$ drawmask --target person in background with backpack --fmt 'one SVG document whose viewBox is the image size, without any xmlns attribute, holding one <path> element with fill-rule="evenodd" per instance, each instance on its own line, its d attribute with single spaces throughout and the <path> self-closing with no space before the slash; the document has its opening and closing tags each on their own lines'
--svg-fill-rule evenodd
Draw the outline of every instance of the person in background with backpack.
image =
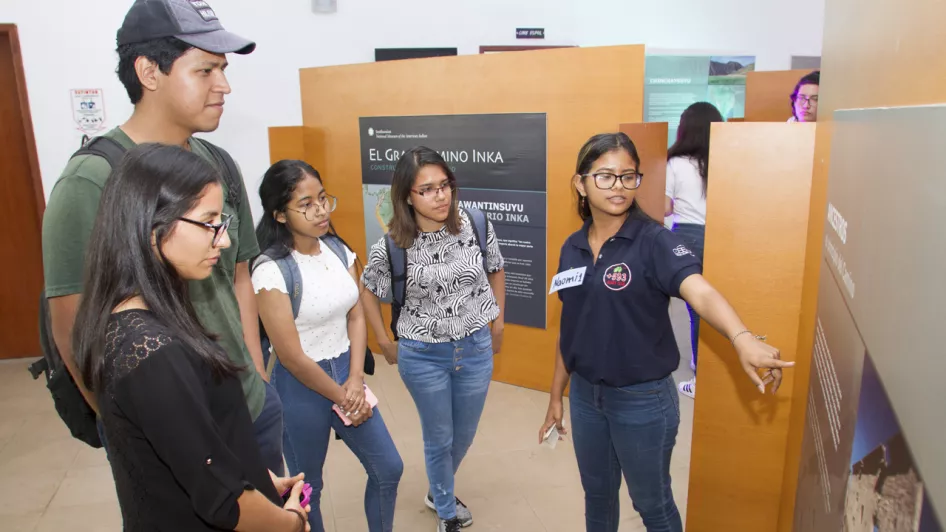
<svg viewBox="0 0 946 532">
<path fill-rule="evenodd" d="M 336 432 L 362 463 L 368 476 L 364 506 L 370 532 L 392 532 L 397 491 L 404 465 L 380 414 L 370 403 L 370 390 L 364 385 L 367 332 L 361 305 L 355 254 L 335 232 L 330 219 L 338 200 L 326 192 L 319 173 L 304 161 L 284 160 L 275 163 L 265 174 L 259 189 L 264 214 L 257 227 L 257 239 L 265 252 L 253 262 L 252 279 L 266 336 L 276 356 L 272 380 L 284 406 L 284 449 L 289 469 L 295 474 L 305 471 L 313 488 L 309 522 L 314 532 L 324 531 L 319 499 L 323 488 L 322 473 L 332 429 Z"/>
<path fill-rule="evenodd" d="M 428 147 L 416 147 L 406 152 L 397 163 L 392 180 L 391 197 L 394 213 L 389 233 L 372 247 L 361 279 L 367 290 L 361 295 L 367 317 L 389 364 L 397 363 L 403 381 L 414 399 L 422 426 L 427 473 L 430 489 L 424 503 L 438 513 L 438 532 L 454 532 L 473 523 L 471 513 L 454 494 L 454 477 L 474 438 L 493 372 L 493 355 L 501 349 L 504 325 L 505 287 L 504 264 L 493 227 L 479 211 L 462 211 L 459 207 L 456 178 L 442 157 Z M 391 326 L 396 340 L 390 341 L 381 318 L 380 298 L 392 297 L 394 316 Z"/>
<path fill-rule="evenodd" d="M 230 89 L 225 72 L 228 53 L 247 54 L 255 50 L 255 43 L 225 31 L 207 2 L 185 2 L 169 0 L 135 0 L 117 34 L 119 62 L 117 72 L 135 109 L 128 121 L 91 142 L 90 147 L 71 159 L 51 192 L 43 220 L 42 242 L 45 281 L 53 336 L 63 361 L 91 407 L 97 410 L 95 398 L 82 388 L 76 370 L 69 341 L 82 288 L 84 257 L 102 192 L 111 168 L 122 153 L 140 143 L 153 142 L 179 146 L 212 163 L 224 176 L 225 200 L 224 213 L 231 218 L 228 234 L 231 242 L 208 278 L 190 282 L 189 295 L 203 326 L 217 336 L 219 342 L 236 366 L 247 368 L 239 375 L 266 466 L 277 473 L 283 471 L 282 444 L 282 409 L 276 392 L 266 384 L 258 334 L 258 314 L 247 262 L 259 253 L 242 178 L 228 153 L 192 135 L 217 130 Z"/>
<path fill-rule="evenodd" d="M 278 480 L 264 466 L 238 376 L 241 369 L 226 354 L 210 332 L 201 325 L 188 294 L 188 282 L 210 278 L 224 250 L 231 245 L 227 229 L 233 218 L 223 212 L 224 196 L 220 175 L 206 160 L 177 146 L 149 143 L 133 148 L 113 172 L 102 194 L 102 206 L 94 223 L 87 258 L 92 267 L 87 268 L 74 336 L 74 354 L 83 385 L 96 394 L 105 430 L 112 445 L 110 462 L 126 532 L 226 530 L 269 532 L 301 532 L 307 529 L 303 476 Z M 285 504 L 279 494 L 291 492 Z"/>
</svg>

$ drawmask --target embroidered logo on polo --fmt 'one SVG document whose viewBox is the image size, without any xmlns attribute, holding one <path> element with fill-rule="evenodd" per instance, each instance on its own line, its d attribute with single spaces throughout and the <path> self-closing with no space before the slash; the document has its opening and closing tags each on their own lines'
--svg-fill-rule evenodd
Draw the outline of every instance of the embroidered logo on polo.
<svg viewBox="0 0 946 532">
<path fill-rule="evenodd" d="M 624 289 L 630 284 L 632 275 L 629 267 L 624 263 L 609 266 L 605 272 L 603 280 L 605 286 L 609 289 L 615 291 L 619 291 Z"/>
<path fill-rule="evenodd" d="M 691 251 L 683 245 L 679 245 L 673 249 L 673 253 L 678 257 L 681 257 L 685 255 L 694 255 Z"/>
</svg>

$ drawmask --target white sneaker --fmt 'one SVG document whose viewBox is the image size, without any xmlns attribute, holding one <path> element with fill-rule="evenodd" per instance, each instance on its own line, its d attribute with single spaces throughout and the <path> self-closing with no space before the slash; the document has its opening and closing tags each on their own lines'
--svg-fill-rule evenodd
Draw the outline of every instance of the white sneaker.
<svg viewBox="0 0 946 532">
<path fill-rule="evenodd" d="M 678 384 L 678 389 L 682 394 L 695 399 L 696 377 L 693 377 L 692 379 L 682 382 Z"/>
</svg>

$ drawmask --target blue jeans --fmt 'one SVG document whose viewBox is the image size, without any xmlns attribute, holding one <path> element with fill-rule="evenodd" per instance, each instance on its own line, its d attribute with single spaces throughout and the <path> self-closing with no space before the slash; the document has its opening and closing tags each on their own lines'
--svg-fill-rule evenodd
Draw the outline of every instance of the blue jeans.
<svg viewBox="0 0 946 532">
<path fill-rule="evenodd" d="M 372 417 L 357 427 L 345 425 L 332 409 L 334 403 L 297 380 L 277 359 L 273 370 L 272 381 L 283 402 L 285 430 L 283 436 L 286 459 L 291 474 L 306 473 L 306 481 L 313 488 L 309 521 L 313 532 L 323 532 L 324 528 L 320 507 L 320 498 L 324 487 L 322 475 L 332 429 L 336 432 L 363 465 L 368 475 L 364 503 L 369 532 L 389 532 L 393 530 L 394 514 L 398 486 L 403 470 L 403 463 L 378 409 L 374 408 Z M 349 378 L 350 352 L 346 352 L 338 357 L 317 363 L 337 384 L 342 384 Z"/>
<path fill-rule="evenodd" d="M 284 476 L 283 447 L 282 443 L 283 425 L 283 405 L 275 388 L 269 383 L 264 383 L 266 392 L 264 406 L 259 416 L 253 423 L 256 437 L 264 464 L 267 468 L 278 476 Z"/>
<path fill-rule="evenodd" d="M 430 343 L 401 339 L 398 345 L 398 370 L 416 405 L 422 427 L 426 467 L 430 488 L 439 518 L 446 519 L 456 518 L 456 501 L 454 493 L 454 476 L 473 441 L 484 406 L 493 370 L 493 357 L 491 333 L 487 326 L 456 342 Z"/>
<path fill-rule="evenodd" d="M 702 263 L 704 255 L 705 226 L 698 224 L 675 224 L 673 230 L 684 242 L 688 248 L 695 254 Z M 700 318 L 693 308 L 687 302 L 687 307 L 690 318 L 690 331 L 692 351 L 691 360 L 693 368 L 697 368 Z"/>
<path fill-rule="evenodd" d="M 619 494 L 622 472 L 634 507 L 640 514 L 648 532 L 682 532 L 683 526 L 671 489 L 670 462 L 679 423 L 679 395 L 671 375 L 655 381 L 618 388 L 592 384 L 576 373 L 571 373 L 570 404 L 573 440 L 585 497 L 586 532 L 614 532 L 618 530 L 620 514 Z"/>
</svg>

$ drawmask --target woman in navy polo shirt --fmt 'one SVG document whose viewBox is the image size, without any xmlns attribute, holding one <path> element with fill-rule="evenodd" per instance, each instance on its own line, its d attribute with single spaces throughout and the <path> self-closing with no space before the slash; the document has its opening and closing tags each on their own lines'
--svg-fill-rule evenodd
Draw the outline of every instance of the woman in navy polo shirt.
<svg viewBox="0 0 946 532">
<path fill-rule="evenodd" d="M 773 394 L 781 382 L 781 369 L 794 363 L 780 361 L 778 350 L 759 341 L 743 324 L 727 301 L 701 275 L 701 264 L 680 238 L 643 213 L 634 199 L 642 178 L 639 156 L 632 141 L 623 133 L 594 135 L 580 150 L 573 185 L 579 194 L 578 210 L 585 227 L 570 236 L 562 247 L 559 272 L 552 284 L 562 302 L 561 328 L 548 413 L 539 434 L 541 441 L 553 425 L 563 434 L 563 393 L 569 381 L 574 445 L 585 495 L 587 531 L 617 531 L 619 520 L 619 491 L 622 471 L 634 504 L 649 532 L 684 530 L 673 498 L 669 468 L 679 422 L 678 394 L 671 374 L 678 366 L 680 357 L 667 310 L 670 297 L 680 297 L 690 304 L 704 320 L 730 338 L 744 370 L 762 394 L 771 382 Z M 757 369 L 765 369 L 764 378 L 757 375 Z"/>
</svg>

